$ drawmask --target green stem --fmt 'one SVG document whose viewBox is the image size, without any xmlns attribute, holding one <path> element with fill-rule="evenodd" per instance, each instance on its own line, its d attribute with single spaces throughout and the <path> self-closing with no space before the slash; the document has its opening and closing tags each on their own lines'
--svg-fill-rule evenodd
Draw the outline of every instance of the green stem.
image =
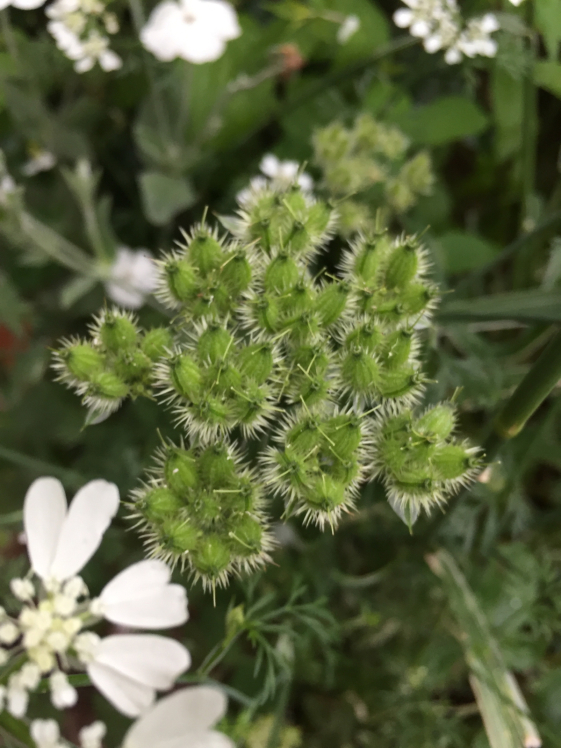
<svg viewBox="0 0 561 748">
<path fill-rule="evenodd" d="M 88 276 L 97 275 L 95 265 L 84 252 L 52 229 L 26 212 L 22 212 L 19 217 L 19 227 L 24 236 L 43 251 L 47 256 L 71 270 Z"/>
<path fill-rule="evenodd" d="M 276 706 L 274 716 L 274 721 L 268 737 L 266 748 L 277 748 L 281 743 L 281 733 L 290 694 L 291 680 L 290 676 L 285 678 L 282 683 L 278 700 Z"/>
<path fill-rule="evenodd" d="M 23 519 L 23 510 L 17 510 L 0 516 L 0 527 L 20 523 Z"/>
<path fill-rule="evenodd" d="M 537 125 L 536 127 L 537 92 L 534 82 L 534 64 L 537 52 L 537 34 L 532 34 L 529 42 L 530 52 L 529 63 L 524 82 L 523 103 L 522 161 L 523 214 L 522 221 L 522 228 L 531 228 L 529 221 L 532 210 L 531 204 L 535 191 L 536 143 Z M 526 3 L 526 21 L 529 29 L 533 28 L 533 3 Z"/>
<path fill-rule="evenodd" d="M 0 714 L 0 732 L 2 731 L 6 733 L 14 740 L 21 745 L 26 746 L 29 748 L 36 748 L 35 744 L 30 734 L 27 726 L 21 721 L 15 718 L 7 712 L 5 711 Z M 4 744 L 0 740 L 0 744 Z"/>
<path fill-rule="evenodd" d="M 68 486 L 74 488 L 79 488 L 86 482 L 84 477 L 78 473 L 58 466 L 42 460 L 34 458 L 11 449 L 0 446 L 0 459 L 8 461 L 34 472 L 57 476 Z"/>
<path fill-rule="evenodd" d="M 494 424 L 496 434 L 503 439 L 509 439 L 515 436 L 521 431 L 528 420 L 548 396 L 561 378 L 561 329 L 552 339 L 501 410 Z"/>
</svg>

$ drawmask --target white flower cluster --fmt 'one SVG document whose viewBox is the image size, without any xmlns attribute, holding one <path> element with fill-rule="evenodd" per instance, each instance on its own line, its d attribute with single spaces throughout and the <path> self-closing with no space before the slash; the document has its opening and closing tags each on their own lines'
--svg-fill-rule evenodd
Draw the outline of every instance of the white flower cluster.
<svg viewBox="0 0 561 748">
<path fill-rule="evenodd" d="M 105 4 L 100 0 L 57 0 L 46 9 L 47 16 L 51 19 L 46 26 L 54 38 L 59 49 L 70 59 L 74 61 L 74 68 L 79 73 L 90 71 L 97 62 L 105 72 L 119 69 L 122 64 L 121 58 L 109 48 L 109 39 L 107 35 L 116 33 L 119 29 L 118 20 L 113 13 L 107 12 Z"/>
<path fill-rule="evenodd" d="M 80 490 L 68 509 L 62 484 L 54 478 L 40 478 L 28 489 L 24 505 L 24 525 L 32 571 L 25 579 L 13 579 L 10 586 L 14 595 L 23 604 L 18 615 L 10 616 L 0 608 L 0 663 L 12 663 L 18 658 L 23 660 L 23 665 L 12 673 L 0 695 L 0 706 L 19 719 L 26 714 L 30 693 L 36 690 L 42 678 L 48 678 L 52 704 L 60 710 L 76 703 L 77 695 L 64 670 L 86 670 L 91 681 L 119 711 L 128 716 L 137 716 L 151 706 L 157 690 L 167 690 L 190 663 L 189 653 L 178 641 L 151 634 L 116 634 L 102 638 L 86 629 L 102 618 L 128 628 L 156 630 L 178 626 L 187 620 L 187 599 L 184 587 L 169 583 L 170 571 L 162 561 L 146 560 L 130 566 L 106 585 L 97 599 L 90 599 L 86 586 L 78 574 L 95 552 L 119 505 L 119 494 L 115 485 L 102 480 L 92 481 Z M 33 571 L 39 579 L 32 582 Z"/>
<path fill-rule="evenodd" d="M 445 49 L 445 59 L 448 64 L 457 64 L 466 56 L 472 58 L 479 55 L 493 58 L 497 51 L 497 42 L 489 36 L 500 28 L 496 15 L 490 13 L 471 19 L 464 25 L 456 0 L 402 0 L 408 7 L 397 10 L 392 18 L 399 28 L 408 28 L 412 36 L 422 38 L 425 50 L 431 54 Z"/>
<path fill-rule="evenodd" d="M 262 159 L 259 166 L 260 170 L 264 176 L 258 176 L 251 178 L 249 186 L 238 193 L 236 197 L 239 204 L 243 206 L 247 204 L 252 198 L 255 192 L 273 186 L 277 186 L 282 189 L 284 189 L 295 181 L 304 192 L 311 192 L 314 185 L 312 177 L 305 172 L 300 172 L 300 166 L 298 162 L 290 160 L 282 161 L 272 154 L 266 154 Z"/>
<path fill-rule="evenodd" d="M 225 715 L 227 704 L 224 694 L 216 688 L 207 686 L 197 686 L 182 689 L 162 699 L 131 726 L 124 737 L 122 748 L 234 748 L 234 743 L 225 735 L 211 728 Z M 61 740 L 58 724 L 53 720 L 33 720 L 31 727 L 31 735 L 38 748 L 69 748 L 68 744 Z M 81 748 L 100 748 L 106 731 L 105 725 L 99 720 L 81 729 L 79 735 Z"/>
</svg>

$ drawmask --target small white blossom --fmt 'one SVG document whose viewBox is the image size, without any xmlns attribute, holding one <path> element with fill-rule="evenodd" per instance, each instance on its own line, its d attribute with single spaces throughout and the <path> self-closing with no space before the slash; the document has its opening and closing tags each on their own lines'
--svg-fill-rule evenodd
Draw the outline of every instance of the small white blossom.
<svg viewBox="0 0 561 748">
<path fill-rule="evenodd" d="M 8 684 L 7 693 L 7 711 L 13 716 L 19 719 L 25 716 L 29 701 L 29 695 L 27 690 L 15 683 Z"/>
<path fill-rule="evenodd" d="M 0 176 L 0 205 L 5 205 L 8 203 L 10 196 L 17 190 L 17 186 L 11 175 L 6 173 Z"/>
<path fill-rule="evenodd" d="M 511 4 L 512 4 L 517 7 L 522 4 L 522 2 L 525 0 L 510 0 Z"/>
<path fill-rule="evenodd" d="M 229 737 L 211 728 L 225 715 L 227 703 L 224 694 L 216 688 L 205 686 L 198 686 L 180 690 L 162 699 L 131 726 L 125 736 L 122 748 L 186 748 L 190 746 L 220 748 L 233 748 L 234 744 Z"/>
<path fill-rule="evenodd" d="M 337 40 L 340 44 L 344 44 L 360 29 L 360 19 L 355 15 L 348 15 L 339 28 L 337 34 Z"/>
<path fill-rule="evenodd" d="M 0 625 L 0 643 L 4 644 L 9 645 L 13 644 L 19 637 L 20 633 L 16 625 L 11 622 L 12 621 L 8 621 Z"/>
<path fill-rule="evenodd" d="M 50 19 L 47 26 L 58 47 L 74 64 L 75 71 L 82 74 L 93 68 L 97 62 L 106 73 L 122 67 L 122 59 L 109 48 L 109 40 L 107 36 L 119 30 L 115 15 L 106 13 L 104 3 L 97 0 L 55 0 L 45 12 Z"/>
<path fill-rule="evenodd" d="M 41 172 L 51 170 L 56 164 L 56 157 L 51 153 L 45 150 L 38 150 L 32 157 L 22 168 L 21 170 L 24 176 L 33 176 Z"/>
<path fill-rule="evenodd" d="M 81 748 L 101 748 L 101 744 L 106 732 L 106 727 L 104 723 L 100 721 L 94 721 L 92 724 L 81 729 L 79 733 L 79 739 Z"/>
<path fill-rule="evenodd" d="M 78 697 L 77 690 L 69 683 L 65 673 L 59 671 L 54 673 L 50 676 L 49 683 L 51 694 L 51 700 L 54 707 L 58 709 L 63 709 L 71 707 L 76 704 Z"/>
<path fill-rule="evenodd" d="M 240 36 L 241 32 L 236 13 L 231 4 L 223 0 L 164 0 L 152 12 L 145 27 L 141 31 L 140 38 L 143 45 L 161 61 L 170 61 L 178 57 L 193 63 L 200 64 L 213 61 L 221 57 L 225 50 L 227 42 Z"/>
<path fill-rule="evenodd" d="M 137 309 L 142 306 L 147 295 L 153 292 L 157 283 L 157 267 L 150 253 L 143 249 L 133 250 L 126 247 L 119 247 L 115 260 L 110 270 L 110 276 L 105 285 L 107 295 L 116 303 L 126 308 Z"/>
<path fill-rule="evenodd" d="M 31 735 L 36 744 L 37 748 L 63 748 L 63 744 L 59 741 L 60 735 L 58 723 L 51 719 L 46 720 L 39 719 L 32 721 L 30 729 Z"/>
<path fill-rule="evenodd" d="M 25 579 L 13 578 L 10 583 L 10 588 L 15 597 L 21 601 L 29 601 L 35 596 L 35 590 L 33 584 L 30 579 Z"/>
<path fill-rule="evenodd" d="M 261 160 L 259 168 L 266 178 L 259 176 L 251 178 L 249 187 L 248 187 L 238 193 L 236 198 L 240 205 L 245 205 L 251 199 L 252 195 L 270 185 L 282 187 L 284 188 L 294 182 L 297 183 L 304 192 L 309 192 L 313 189 L 314 183 L 312 177 L 305 172 L 299 172 L 300 166 L 296 161 L 288 160 L 282 161 L 273 154 L 266 154 Z"/>
</svg>

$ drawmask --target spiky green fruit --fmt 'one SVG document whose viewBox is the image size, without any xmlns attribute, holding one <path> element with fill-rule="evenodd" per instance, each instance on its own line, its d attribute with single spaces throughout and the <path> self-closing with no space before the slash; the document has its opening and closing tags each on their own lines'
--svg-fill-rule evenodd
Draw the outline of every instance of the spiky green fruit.
<svg viewBox="0 0 561 748">
<path fill-rule="evenodd" d="M 183 496 L 196 488 L 199 482 L 197 468 L 197 461 L 191 452 L 178 448 L 173 448 L 169 450 L 164 463 L 164 473 L 166 482 L 170 489 L 180 496 Z"/>
<path fill-rule="evenodd" d="M 197 271 L 189 261 L 185 258 L 173 258 L 164 263 L 163 270 L 169 291 L 172 297 L 179 302 L 186 302 L 193 298 L 197 288 Z"/>
<path fill-rule="evenodd" d="M 156 361 L 164 356 L 168 352 L 172 350 L 173 346 L 173 336 L 171 332 L 168 328 L 160 327 L 156 327 L 145 332 L 140 345 L 142 352 L 149 357 L 152 361 Z"/>
<path fill-rule="evenodd" d="M 137 345 L 139 336 L 137 328 L 133 321 L 126 316 L 109 312 L 105 314 L 99 326 L 98 333 L 99 338 L 103 346 L 108 350 L 114 353 L 133 350 Z"/>
<path fill-rule="evenodd" d="M 139 508 L 146 518 L 152 522 L 160 521 L 170 516 L 176 515 L 179 510 L 181 510 L 184 504 L 180 497 L 173 491 L 169 488 L 161 486 L 157 486 L 149 489 L 140 501 Z"/>
<path fill-rule="evenodd" d="M 89 381 L 96 375 L 100 374 L 104 368 L 105 358 L 103 354 L 92 346 L 84 343 L 77 343 L 64 348 L 61 352 L 60 357 L 65 364 L 70 374 L 80 381 Z"/>
</svg>

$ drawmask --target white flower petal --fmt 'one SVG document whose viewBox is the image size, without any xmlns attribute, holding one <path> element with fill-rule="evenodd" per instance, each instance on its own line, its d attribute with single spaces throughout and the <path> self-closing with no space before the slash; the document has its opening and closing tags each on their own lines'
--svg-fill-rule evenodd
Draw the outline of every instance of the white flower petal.
<svg viewBox="0 0 561 748">
<path fill-rule="evenodd" d="M 12 0 L 11 5 L 19 9 L 27 10 L 39 8 L 41 6 L 45 3 L 45 0 Z"/>
<path fill-rule="evenodd" d="M 170 571 L 164 562 L 156 560 L 145 560 L 131 566 L 116 576 L 103 590 L 100 597 L 104 617 L 112 622 L 127 626 L 155 629 L 169 628 L 183 624 L 188 618 L 186 592 L 184 586 L 169 584 Z"/>
<path fill-rule="evenodd" d="M 61 529 L 56 552 L 50 570 L 50 575 L 61 581 L 75 576 L 85 565 L 100 545 L 104 533 L 119 508 L 119 494 L 117 486 L 104 480 L 96 480 L 90 482 L 78 491 L 71 504 Z"/>
<path fill-rule="evenodd" d="M 278 158 L 273 154 L 266 154 L 262 159 L 259 167 L 261 172 L 267 176 L 271 179 L 275 178 L 279 175 L 280 169 L 280 162 Z"/>
<path fill-rule="evenodd" d="M 127 634 L 109 636 L 102 639 L 94 654 L 94 662 L 108 667 L 133 680 L 159 690 L 165 690 L 171 687 L 177 677 L 190 666 L 190 655 L 183 645 L 173 639 L 151 634 Z"/>
<path fill-rule="evenodd" d="M 226 43 L 224 39 L 214 34 L 210 29 L 200 28 L 195 24 L 191 26 L 187 25 L 183 29 L 178 51 L 178 56 L 186 60 L 195 64 L 202 64 L 214 61 L 220 58 L 224 52 L 226 47 Z"/>
<path fill-rule="evenodd" d="M 413 23 L 414 15 L 412 11 L 405 8 L 400 8 L 394 13 L 393 18 L 395 24 L 400 28 L 405 28 L 409 27 Z"/>
<path fill-rule="evenodd" d="M 127 677 L 110 667 L 93 662 L 87 666 L 87 672 L 93 684 L 117 710 L 129 717 L 136 717 L 153 704 L 155 697 L 155 690 L 149 686 L 145 685 Z"/>
<path fill-rule="evenodd" d="M 213 34 L 225 41 L 231 40 L 240 36 L 242 32 L 238 22 L 237 15 L 232 5 L 224 0 L 202 0 L 196 4 L 196 25 L 205 28 L 212 29 Z"/>
<path fill-rule="evenodd" d="M 194 735 L 189 742 L 189 748 L 234 748 L 235 744 L 229 737 L 218 731 L 209 731 L 201 735 Z M 179 744 L 166 746 L 166 748 L 184 748 L 186 742 L 183 742 L 183 746 Z"/>
<path fill-rule="evenodd" d="M 24 527 L 27 540 L 28 551 L 32 568 L 37 575 L 44 579 L 48 576 L 66 514 L 67 506 L 64 489 L 61 483 L 56 478 L 44 477 L 33 482 L 26 494 L 24 502 Z"/>
<path fill-rule="evenodd" d="M 160 744 L 175 745 L 175 741 L 182 741 L 183 746 L 187 745 L 191 748 L 191 734 L 199 732 L 204 733 L 225 715 L 227 703 L 225 696 L 219 689 L 207 686 L 197 686 L 180 690 L 162 699 L 135 723 L 127 732 L 124 741 L 123 748 L 148 748 Z"/>
</svg>

